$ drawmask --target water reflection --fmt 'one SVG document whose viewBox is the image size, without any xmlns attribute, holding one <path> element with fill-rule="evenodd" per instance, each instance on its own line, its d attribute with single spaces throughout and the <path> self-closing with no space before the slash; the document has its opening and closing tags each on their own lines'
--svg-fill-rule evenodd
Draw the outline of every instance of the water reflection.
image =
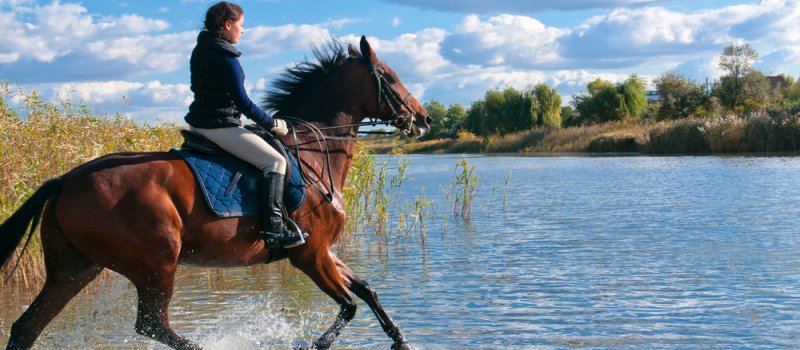
<svg viewBox="0 0 800 350">
<path fill-rule="evenodd" d="M 473 157 L 469 159 L 482 181 L 470 224 L 451 218 L 442 189 L 451 181 L 456 156 L 411 156 L 406 200 L 412 200 L 422 185 L 433 204 L 424 250 L 417 236 L 392 236 L 387 247 L 377 247 L 371 232 L 361 232 L 336 248 L 338 254 L 379 292 L 382 303 L 417 348 L 568 348 L 572 347 L 658 349 L 796 348 L 800 333 L 800 224 L 800 158 L 718 157 Z M 211 349 L 284 349 L 309 343 L 329 326 L 339 308 L 305 277 L 286 264 L 222 270 L 181 268 L 172 310 L 172 326 Z M 164 348 L 134 334 L 135 296 L 129 283 L 114 275 L 92 286 L 101 293 L 83 293 L 49 326 L 39 344 L 39 348 Z M 334 346 L 341 349 L 388 348 L 390 342 L 363 302 L 356 317 Z M 5 344 L 8 330 L 24 302 L 1 295 L 0 345 Z M 504 182 L 511 171 L 507 202 L 503 206 Z"/>
</svg>

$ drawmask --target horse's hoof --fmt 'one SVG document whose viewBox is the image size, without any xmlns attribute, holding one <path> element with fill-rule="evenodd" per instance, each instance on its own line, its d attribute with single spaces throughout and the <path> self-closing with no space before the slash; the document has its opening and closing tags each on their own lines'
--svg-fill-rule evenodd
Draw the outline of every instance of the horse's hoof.
<svg viewBox="0 0 800 350">
<path fill-rule="evenodd" d="M 393 350 L 414 350 L 408 342 L 402 342 L 400 343 L 394 343 L 391 348 Z"/>
</svg>

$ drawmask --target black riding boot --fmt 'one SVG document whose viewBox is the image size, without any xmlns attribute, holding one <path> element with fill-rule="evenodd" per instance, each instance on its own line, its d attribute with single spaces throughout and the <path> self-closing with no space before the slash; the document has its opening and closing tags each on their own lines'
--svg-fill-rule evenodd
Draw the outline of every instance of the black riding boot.
<svg viewBox="0 0 800 350">
<path fill-rule="evenodd" d="M 263 173 L 260 188 L 260 193 L 262 208 L 262 229 L 261 234 L 268 248 L 290 248 L 301 244 L 301 237 L 287 229 L 286 224 L 283 218 L 283 207 L 284 175 L 274 172 Z"/>
</svg>

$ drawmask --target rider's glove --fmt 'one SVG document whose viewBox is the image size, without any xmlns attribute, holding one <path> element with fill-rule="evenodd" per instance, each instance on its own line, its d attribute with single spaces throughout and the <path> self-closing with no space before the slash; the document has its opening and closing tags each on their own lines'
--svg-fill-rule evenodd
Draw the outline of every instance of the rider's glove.
<svg viewBox="0 0 800 350">
<path fill-rule="evenodd" d="M 283 119 L 274 118 L 274 126 L 272 129 L 273 132 L 281 136 L 284 136 L 288 134 L 288 130 L 286 121 L 282 120 Z"/>
</svg>

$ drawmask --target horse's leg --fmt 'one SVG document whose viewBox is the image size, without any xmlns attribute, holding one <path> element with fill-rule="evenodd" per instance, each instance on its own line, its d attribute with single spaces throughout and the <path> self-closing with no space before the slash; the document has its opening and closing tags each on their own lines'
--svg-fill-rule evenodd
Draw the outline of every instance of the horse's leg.
<svg viewBox="0 0 800 350">
<path fill-rule="evenodd" d="M 177 263 L 165 264 L 156 267 L 143 270 L 135 277 L 128 276 L 133 282 L 137 289 L 138 299 L 138 310 L 135 328 L 137 333 L 151 338 L 176 349 L 200 349 L 199 345 L 175 333 L 171 328 L 169 324 L 168 310 L 173 291 L 173 285 Z"/>
<path fill-rule="evenodd" d="M 101 272 L 102 268 L 84 255 L 72 244 L 58 227 L 53 214 L 52 206 L 48 205 L 43 216 L 41 233 L 42 247 L 44 255 L 45 270 L 47 275 L 44 286 L 34 301 L 12 327 L 7 349 L 26 349 L 31 347 L 40 333 L 71 299 Z"/>
<path fill-rule="evenodd" d="M 391 349 L 411 349 L 410 345 L 402 334 L 399 328 L 383 308 L 379 301 L 376 293 L 369 285 L 366 281 L 360 278 L 353 272 L 340 260 L 334 257 L 337 262 L 337 267 L 348 283 L 349 290 L 353 292 L 358 297 L 366 302 L 376 316 L 384 331 L 394 342 Z"/>
<path fill-rule="evenodd" d="M 295 261 L 291 259 L 292 264 L 304 272 L 315 282 L 318 287 L 336 301 L 340 306 L 340 310 L 333 325 L 319 338 L 312 345 L 312 349 L 328 349 L 341 331 L 355 315 L 357 306 L 351 296 L 345 283 L 345 280 L 337 267 L 337 259 L 326 249 L 322 256 L 316 257 L 307 256 L 310 260 Z"/>
</svg>

